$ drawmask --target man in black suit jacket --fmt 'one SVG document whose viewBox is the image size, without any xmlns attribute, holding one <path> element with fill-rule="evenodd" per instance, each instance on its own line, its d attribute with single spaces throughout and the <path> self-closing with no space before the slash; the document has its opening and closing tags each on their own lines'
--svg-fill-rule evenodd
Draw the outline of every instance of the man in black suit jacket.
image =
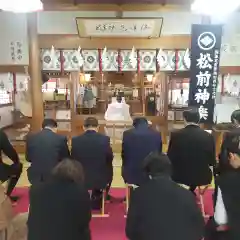
<svg viewBox="0 0 240 240">
<path fill-rule="evenodd" d="M 6 194 L 9 196 L 12 201 L 17 201 L 19 197 L 11 196 L 11 194 L 17 183 L 21 175 L 22 171 L 22 165 L 20 162 L 18 155 L 16 151 L 11 144 L 7 136 L 4 132 L 5 131 L 0 130 L 0 151 L 4 153 L 13 163 L 12 165 L 5 164 L 2 160 L 2 156 L 0 156 L 0 180 L 1 182 L 5 182 L 9 180 Z"/>
<path fill-rule="evenodd" d="M 142 164 L 144 160 L 148 154 L 155 151 L 162 152 L 162 141 L 160 133 L 148 127 L 148 121 L 144 118 L 136 118 L 133 123 L 134 128 L 128 130 L 124 132 L 123 136 L 122 149 L 122 177 L 126 183 L 131 184 L 139 185 L 145 182 L 147 178 L 145 174 L 142 170 Z"/>
<path fill-rule="evenodd" d="M 215 151 L 215 144 L 213 136 L 199 127 L 198 124 L 200 117 L 198 111 L 195 109 L 191 109 L 187 111 L 184 111 L 183 115 L 186 125 L 186 127 L 178 131 L 172 133 L 168 149 L 168 157 L 169 157 L 173 167 L 173 180 L 177 182 L 185 185 L 190 186 L 190 190 L 194 193 L 197 186 L 207 185 L 211 183 L 212 177 L 212 173 L 210 167 L 211 166 L 215 167 L 216 160 Z"/>
<path fill-rule="evenodd" d="M 57 122 L 53 119 L 44 119 L 42 126 L 42 130 L 35 134 L 31 134 L 27 136 L 26 143 L 26 160 L 32 163 L 28 170 L 28 178 L 31 184 L 33 184 L 46 181 L 49 177 L 53 168 L 62 160 L 69 157 L 70 155 L 67 142 L 67 137 L 63 136 L 57 134 Z"/>
<path fill-rule="evenodd" d="M 157 153 L 151 153 L 145 160 L 143 166 L 144 169 L 148 178 L 147 182 L 134 190 L 133 191 L 128 212 L 126 227 L 126 234 L 129 240 L 158 240 L 162 239 L 173 240 L 179 239 L 184 240 L 201 240 L 204 233 L 204 220 L 200 210 L 196 203 L 193 195 L 187 190 L 183 188 L 173 181 L 170 178 L 171 166 L 169 159 L 166 155 Z"/>
<path fill-rule="evenodd" d="M 72 158 L 78 161 L 82 164 L 84 170 L 85 176 L 85 183 L 88 190 L 93 190 L 92 197 L 94 201 L 97 198 L 101 195 L 101 190 L 107 188 L 107 193 L 108 193 L 112 179 L 113 175 L 113 168 L 112 164 L 113 158 L 113 153 L 110 145 L 110 141 L 109 137 L 98 133 L 98 120 L 93 117 L 88 117 L 84 122 L 84 128 L 85 132 L 83 135 L 77 136 L 72 139 L 72 149 L 71 154 Z"/>
</svg>

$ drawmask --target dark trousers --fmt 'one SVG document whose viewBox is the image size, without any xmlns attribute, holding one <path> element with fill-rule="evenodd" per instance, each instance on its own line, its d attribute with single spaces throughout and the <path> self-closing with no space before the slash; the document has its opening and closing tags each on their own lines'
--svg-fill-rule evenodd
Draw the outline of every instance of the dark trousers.
<svg viewBox="0 0 240 240">
<path fill-rule="evenodd" d="M 102 194 L 104 189 L 95 189 L 93 190 L 92 191 L 91 200 L 92 204 L 92 208 L 95 209 L 101 209 L 102 197 L 103 197 Z M 109 194 L 109 192 L 111 187 L 112 181 L 106 186 L 105 191 L 106 189 L 106 198 Z"/>
<path fill-rule="evenodd" d="M 17 164 L 8 165 L 4 163 L 0 163 L 0 180 L 2 183 L 7 181 L 9 180 L 7 188 L 7 193 L 6 191 L 7 196 L 10 196 L 18 181 L 21 175 L 22 171 L 22 165 L 21 163 Z"/>
<path fill-rule="evenodd" d="M 44 174 L 39 173 L 35 171 L 34 171 L 30 166 L 27 170 L 28 179 L 31 185 L 34 185 L 48 181 L 51 175 L 49 174 L 44 173 Z"/>
</svg>

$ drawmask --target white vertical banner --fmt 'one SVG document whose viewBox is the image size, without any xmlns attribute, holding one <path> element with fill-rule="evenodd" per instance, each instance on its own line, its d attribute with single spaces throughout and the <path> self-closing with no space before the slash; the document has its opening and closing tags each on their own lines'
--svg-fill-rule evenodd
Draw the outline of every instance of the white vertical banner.
<svg viewBox="0 0 240 240">
<path fill-rule="evenodd" d="M 27 23 L 26 14 L 16 14 L 8 12 L 0 12 L 0 22 L 3 24 L 0 24 L 1 39 L 0 50 L 1 54 L 0 55 L 0 65 L 28 65 L 29 63 L 28 41 L 27 30 Z"/>
<path fill-rule="evenodd" d="M 11 41 L 10 44 L 10 50 L 9 55 L 10 53 L 11 60 L 13 64 L 17 64 L 22 65 L 23 63 L 22 64 L 23 54 L 23 43 L 19 41 L 13 42 L 15 41 Z"/>
</svg>

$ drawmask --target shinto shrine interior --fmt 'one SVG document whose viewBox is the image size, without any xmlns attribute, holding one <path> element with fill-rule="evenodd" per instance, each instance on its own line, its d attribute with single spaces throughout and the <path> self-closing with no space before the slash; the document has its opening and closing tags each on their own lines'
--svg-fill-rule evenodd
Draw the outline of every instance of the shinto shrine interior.
<svg viewBox="0 0 240 240">
<path fill-rule="evenodd" d="M 59 132 L 70 137 L 82 132 L 83 120 L 88 116 L 94 116 L 98 118 L 103 132 L 106 125 L 104 114 L 115 91 L 121 89 L 124 93 L 126 103 L 130 106 L 131 117 L 146 116 L 153 126 L 161 132 L 166 145 L 170 131 L 183 125 L 182 112 L 188 107 L 190 57 L 191 23 L 219 22 L 219 20 L 192 14 L 189 9 L 189 1 L 164 0 L 158 1 L 133 1 L 113 4 L 106 2 L 97 5 L 95 1 L 43 0 L 45 11 L 19 15 L 6 12 L 0 12 L 0 20 L 5 23 L 0 25 L 2 36 L 0 62 L 0 105 L 1 127 L 5 128 L 19 152 L 24 152 L 24 141 L 26 134 L 30 131 L 37 131 L 41 129 L 41 123 L 44 117 L 51 117 L 57 119 L 59 126 Z M 239 104 L 237 99 L 240 83 L 240 60 L 239 29 L 237 25 L 240 17 L 238 12 L 234 16 L 224 20 L 224 30 L 217 95 L 217 104 Z M 94 105 L 90 108 L 85 106 L 83 102 L 84 91 L 85 87 L 91 87 L 94 97 Z M 156 98 L 155 111 L 148 111 L 148 100 L 152 93 Z M 218 122 L 228 121 L 219 116 Z M 116 145 L 116 150 L 121 145 Z"/>
</svg>

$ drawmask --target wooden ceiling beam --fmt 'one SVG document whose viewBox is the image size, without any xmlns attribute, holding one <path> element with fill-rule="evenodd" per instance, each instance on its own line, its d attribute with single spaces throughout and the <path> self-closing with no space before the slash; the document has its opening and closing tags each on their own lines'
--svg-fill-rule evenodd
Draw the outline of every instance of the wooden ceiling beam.
<svg viewBox="0 0 240 240">
<path fill-rule="evenodd" d="M 25 68 L 25 66 L 21 65 L 15 66 L 17 65 L 0 65 L 0 73 L 9 73 L 7 72 L 16 73 L 26 73 Z"/>
<path fill-rule="evenodd" d="M 121 5 L 111 4 L 83 4 L 77 5 L 66 3 L 55 3 L 51 4 L 44 4 L 44 10 L 47 11 L 117 11 L 115 12 L 124 11 L 172 11 L 176 10 L 177 11 L 185 10 L 189 9 L 189 7 L 182 5 L 172 5 L 164 4 L 166 5 L 158 4 L 125 4 Z"/>
<path fill-rule="evenodd" d="M 77 35 L 39 35 L 39 42 L 40 48 L 51 48 L 53 45 L 55 48 L 66 49 L 72 49 L 76 48 L 76 49 L 80 46 L 84 49 L 93 49 L 104 48 L 105 46 L 109 49 L 132 49 L 133 46 L 138 49 L 185 49 L 190 47 L 190 35 L 179 35 L 163 36 L 159 38 L 155 39 L 154 38 L 150 39 L 142 38 L 81 38 Z"/>
</svg>

